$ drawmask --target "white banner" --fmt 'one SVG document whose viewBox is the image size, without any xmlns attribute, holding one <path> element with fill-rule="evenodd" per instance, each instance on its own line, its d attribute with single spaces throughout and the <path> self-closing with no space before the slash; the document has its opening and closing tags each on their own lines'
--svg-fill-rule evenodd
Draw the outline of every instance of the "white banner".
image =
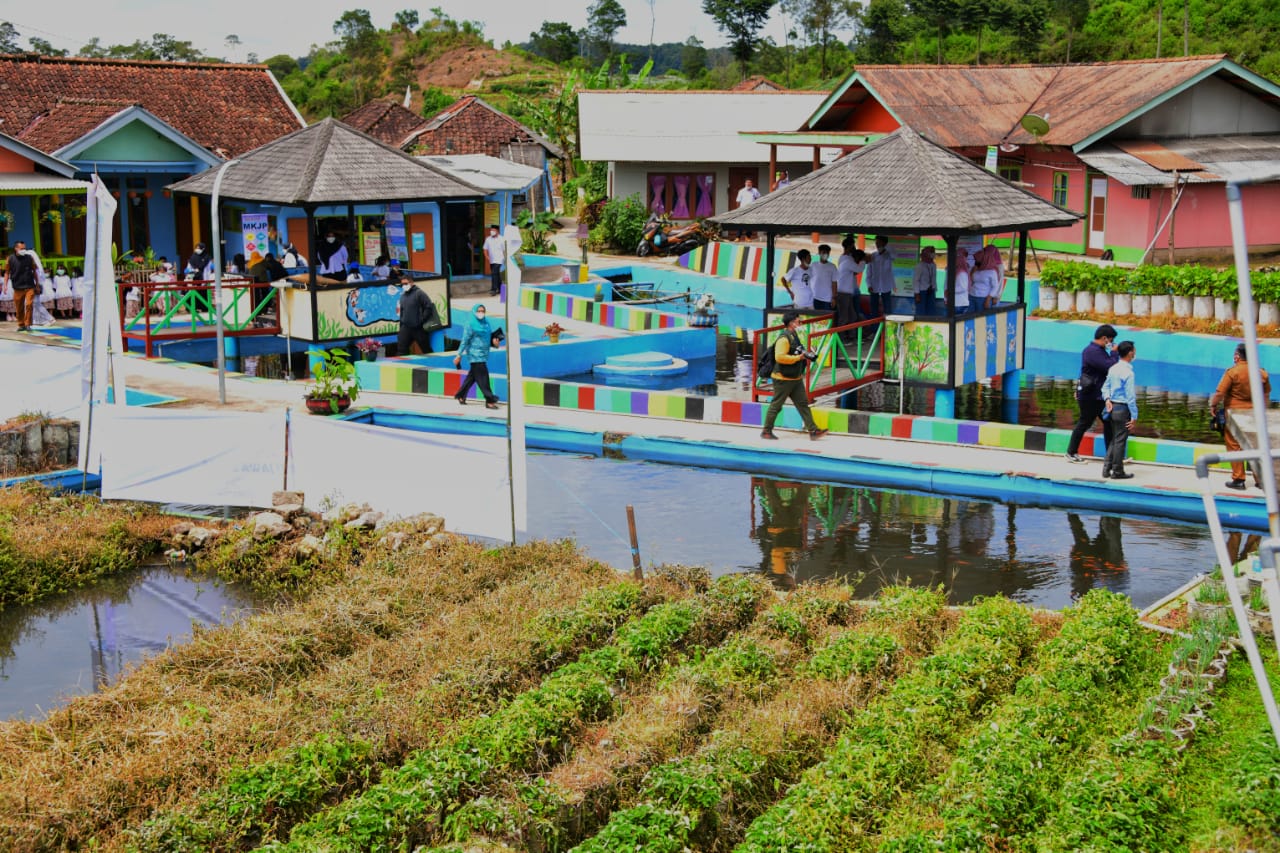
<svg viewBox="0 0 1280 853">
<path fill-rule="evenodd" d="M 518 541 L 518 534 L 528 532 L 527 495 L 528 487 L 526 440 L 526 411 L 523 401 L 523 378 L 519 326 L 524 314 L 520 297 L 522 273 L 515 257 L 522 244 L 522 236 L 515 224 L 509 224 L 505 231 L 506 262 L 503 270 L 507 277 L 506 322 L 507 337 L 506 346 L 508 365 L 508 407 L 511 456 L 510 477 L 512 488 L 513 526 L 512 543 Z"/>
<path fill-rule="evenodd" d="M 162 410 L 134 407 L 97 405 L 93 407 L 94 443 L 101 455 L 102 496 L 106 498 L 207 505 L 270 507 L 272 493 L 283 487 L 285 442 L 284 437 L 285 419 L 280 413 L 212 412 L 197 410 Z"/>
<path fill-rule="evenodd" d="M 87 201 L 86 244 L 81 351 L 82 412 L 78 464 L 82 471 L 98 471 L 101 454 L 89 445 L 96 440 L 94 414 L 102 408 L 92 404 L 108 401 L 108 388 L 116 405 L 123 408 L 126 402 L 126 391 L 122 373 L 115 361 L 123 357 L 120 314 L 112 258 L 112 230 L 117 203 L 95 173 L 91 178 Z"/>
<path fill-rule="evenodd" d="M 448 531 L 510 541 L 511 519 L 505 436 L 476 436 L 437 434 L 385 428 L 301 414 L 292 417 L 289 438 L 290 450 L 289 489 L 305 492 L 308 507 L 319 507 L 327 500 L 333 504 L 364 503 L 394 518 L 429 512 L 442 516 Z"/>
</svg>

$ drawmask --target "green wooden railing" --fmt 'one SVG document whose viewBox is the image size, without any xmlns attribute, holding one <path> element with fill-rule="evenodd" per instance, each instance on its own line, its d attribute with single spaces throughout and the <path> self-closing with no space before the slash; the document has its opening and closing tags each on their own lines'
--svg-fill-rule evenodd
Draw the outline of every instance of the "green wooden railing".
<svg viewBox="0 0 1280 853">
<path fill-rule="evenodd" d="M 215 288 L 212 282 L 203 281 L 172 283 L 144 282 L 117 282 L 123 317 L 129 291 L 135 288 L 139 291 L 140 312 L 122 321 L 122 330 L 124 338 L 145 341 L 146 356 L 152 357 L 154 342 L 158 339 L 216 338 L 218 314 L 222 316 L 224 335 L 238 336 L 276 334 L 280 332 L 277 291 L 268 285 L 242 280 L 223 283 L 221 310 L 215 303 Z"/>
</svg>

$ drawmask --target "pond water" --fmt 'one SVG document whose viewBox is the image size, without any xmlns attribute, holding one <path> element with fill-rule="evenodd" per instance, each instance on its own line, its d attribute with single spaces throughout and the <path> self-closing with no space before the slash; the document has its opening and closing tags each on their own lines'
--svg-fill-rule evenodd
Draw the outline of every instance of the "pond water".
<svg viewBox="0 0 1280 853">
<path fill-rule="evenodd" d="M 26 607 L 11 606 L 0 612 L 0 719 L 40 717 L 67 697 L 96 692 L 116 679 L 128 666 L 190 638 L 193 623 L 205 626 L 236 620 L 252 610 L 252 601 L 246 591 L 214 581 L 197 579 L 163 565 L 152 565 L 103 581 L 95 586 Z"/>
<path fill-rule="evenodd" d="M 855 582 L 860 594 L 871 595 L 882 585 L 896 581 L 945 586 L 953 603 L 963 603 L 979 595 L 1002 593 L 1030 605 L 1060 610 L 1092 587 L 1105 587 L 1128 595 L 1138 608 L 1148 606 L 1216 563 L 1207 528 L 1140 518 L 998 504 L 898 491 L 781 480 L 736 472 L 702 470 L 655 463 L 543 453 L 529 457 L 529 525 L 538 538 L 572 538 L 595 558 L 626 572 L 632 568 L 625 507 L 635 507 L 640 552 L 644 567 L 667 563 L 708 566 L 715 574 L 759 571 L 783 587 L 830 577 Z M 1233 548 L 1256 549 L 1257 536 L 1234 535 Z"/>
</svg>

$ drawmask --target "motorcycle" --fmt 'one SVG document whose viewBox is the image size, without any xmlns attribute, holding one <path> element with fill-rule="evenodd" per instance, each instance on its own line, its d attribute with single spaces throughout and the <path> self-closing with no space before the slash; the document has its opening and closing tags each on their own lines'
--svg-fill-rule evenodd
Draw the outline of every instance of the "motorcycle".
<svg viewBox="0 0 1280 853">
<path fill-rule="evenodd" d="M 675 226 L 665 214 L 652 214 L 643 227 L 641 239 L 636 250 L 637 257 L 645 257 L 651 255 L 671 255 L 682 254 L 704 244 L 711 236 L 706 226 L 699 222 L 692 222 L 682 226 Z"/>
</svg>

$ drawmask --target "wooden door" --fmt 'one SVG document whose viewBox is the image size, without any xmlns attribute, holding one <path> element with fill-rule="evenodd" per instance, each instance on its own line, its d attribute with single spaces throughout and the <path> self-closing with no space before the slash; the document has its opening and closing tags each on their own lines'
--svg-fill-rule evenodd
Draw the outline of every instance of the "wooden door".
<svg viewBox="0 0 1280 853">
<path fill-rule="evenodd" d="M 408 240 L 410 269 L 423 272 L 436 271 L 435 248 L 435 233 L 434 216 L 430 213 L 414 213 L 406 215 L 406 239 Z M 422 248 L 414 249 L 420 239 Z"/>
<path fill-rule="evenodd" d="M 1087 233 L 1086 254 L 1095 256 L 1101 255 L 1105 248 L 1105 227 L 1107 208 L 1108 177 L 1090 177 L 1090 199 L 1087 226 Z"/>
<path fill-rule="evenodd" d="M 307 226 L 307 219 L 295 217 L 287 220 L 287 238 L 301 254 L 306 263 L 311 263 L 311 242 Z"/>
<path fill-rule="evenodd" d="M 738 208 L 737 197 L 739 192 L 745 185 L 746 179 L 751 179 L 755 188 L 763 194 L 765 190 L 760 190 L 759 173 L 759 167 L 730 167 L 728 172 L 729 180 L 727 205 L 726 210 L 732 210 Z"/>
</svg>

